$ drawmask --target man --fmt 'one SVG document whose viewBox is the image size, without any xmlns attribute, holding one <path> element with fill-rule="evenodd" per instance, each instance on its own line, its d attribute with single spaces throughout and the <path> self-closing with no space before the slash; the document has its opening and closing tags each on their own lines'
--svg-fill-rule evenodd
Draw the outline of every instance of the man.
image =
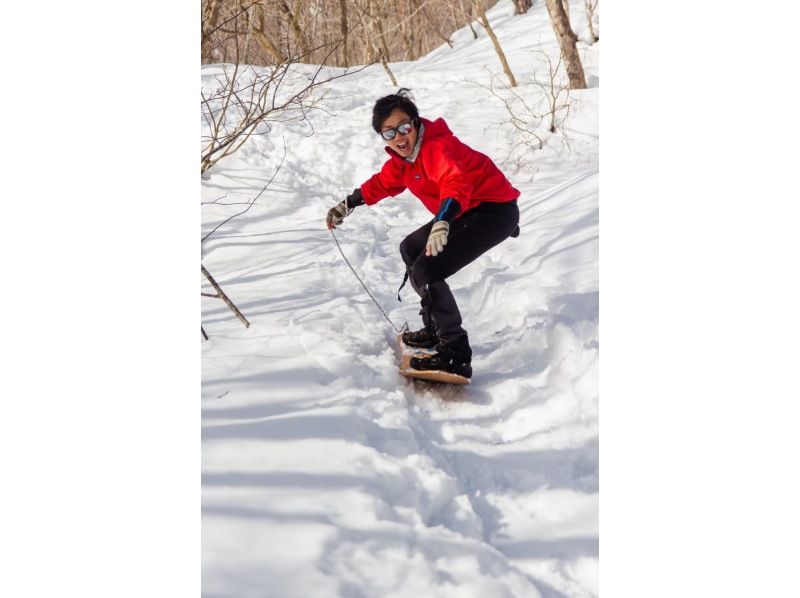
<svg viewBox="0 0 800 598">
<path fill-rule="evenodd" d="M 411 359 L 411 368 L 422 370 L 442 370 L 470 378 L 472 352 L 459 310 L 446 279 L 507 238 L 519 234 L 518 190 L 514 188 L 489 157 L 468 147 L 454 136 L 442 118 L 432 121 L 420 117 L 408 89 L 401 89 L 396 93 L 379 99 L 373 109 L 372 127 L 384 139 L 389 159 L 379 171 L 328 212 L 326 221 L 329 229 L 337 228 L 356 206 L 373 205 L 385 198 L 409 189 L 435 217 L 405 238 L 400 247 L 400 254 L 406 265 L 406 277 L 420 297 L 423 328 L 403 333 L 403 342 L 412 347 L 434 348 L 436 353 L 431 357 Z"/>
</svg>

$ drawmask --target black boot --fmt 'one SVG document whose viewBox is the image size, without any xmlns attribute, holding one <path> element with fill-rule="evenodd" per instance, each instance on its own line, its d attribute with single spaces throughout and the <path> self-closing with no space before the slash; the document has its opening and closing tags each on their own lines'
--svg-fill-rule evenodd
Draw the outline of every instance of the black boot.
<svg viewBox="0 0 800 598">
<path fill-rule="evenodd" d="M 403 343 L 410 347 L 421 348 L 429 348 L 433 347 L 438 343 L 438 339 L 433 331 L 423 327 L 421 330 L 415 331 L 407 331 L 402 333 L 402 339 Z"/>
<path fill-rule="evenodd" d="M 412 357 L 410 360 L 410 368 L 417 370 L 434 370 L 443 371 L 459 375 L 468 378 L 472 378 L 471 357 L 471 350 L 465 352 L 459 347 L 451 347 L 443 343 L 438 343 L 435 348 L 437 352 L 433 355 L 424 357 Z"/>
</svg>

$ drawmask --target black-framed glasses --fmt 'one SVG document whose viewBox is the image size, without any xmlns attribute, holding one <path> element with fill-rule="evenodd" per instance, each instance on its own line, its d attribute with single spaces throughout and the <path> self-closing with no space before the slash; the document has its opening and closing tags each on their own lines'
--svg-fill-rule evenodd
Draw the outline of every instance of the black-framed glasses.
<svg viewBox="0 0 800 598">
<path fill-rule="evenodd" d="M 384 130 L 380 133 L 383 139 L 387 141 L 392 140 L 396 135 L 398 133 L 402 135 L 408 134 L 413 128 L 413 121 L 409 121 L 399 124 L 397 127 Z"/>
</svg>

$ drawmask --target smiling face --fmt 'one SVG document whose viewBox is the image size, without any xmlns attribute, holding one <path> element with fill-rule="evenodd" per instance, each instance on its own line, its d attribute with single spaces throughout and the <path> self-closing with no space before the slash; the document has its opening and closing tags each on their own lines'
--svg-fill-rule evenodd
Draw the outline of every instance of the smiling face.
<svg viewBox="0 0 800 598">
<path fill-rule="evenodd" d="M 397 132 L 392 140 L 385 140 L 387 145 L 401 156 L 406 157 L 410 156 L 416 144 L 418 136 L 417 126 L 413 126 L 410 132 L 404 135 Z M 384 121 L 381 126 L 381 132 L 398 127 L 401 124 L 413 121 L 402 109 L 396 108 L 390 114 Z"/>
</svg>

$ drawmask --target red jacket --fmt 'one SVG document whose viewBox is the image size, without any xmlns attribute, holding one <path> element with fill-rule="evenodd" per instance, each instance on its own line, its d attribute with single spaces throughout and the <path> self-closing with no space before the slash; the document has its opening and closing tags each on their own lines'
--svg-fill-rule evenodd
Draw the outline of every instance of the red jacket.
<svg viewBox="0 0 800 598">
<path fill-rule="evenodd" d="M 442 118 L 432 121 L 421 118 L 425 128 L 419 152 L 414 162 L 409 162 L 388 147 L 384 148 L 391 157 L 379 172 L 361 185 L 361 191 L 366 205 L 372 205 L 389 196 L 394 196 L 407 189 L 417 196 L 431 213 L 437 214 L 442 199 L 453 197 L 461 204 L 461 215 L 483 202 L 507 202 L 518 198 L 520 194 L 510 183 L 489 157 L 470 148 L 455 137 Z"/>
</svg>

